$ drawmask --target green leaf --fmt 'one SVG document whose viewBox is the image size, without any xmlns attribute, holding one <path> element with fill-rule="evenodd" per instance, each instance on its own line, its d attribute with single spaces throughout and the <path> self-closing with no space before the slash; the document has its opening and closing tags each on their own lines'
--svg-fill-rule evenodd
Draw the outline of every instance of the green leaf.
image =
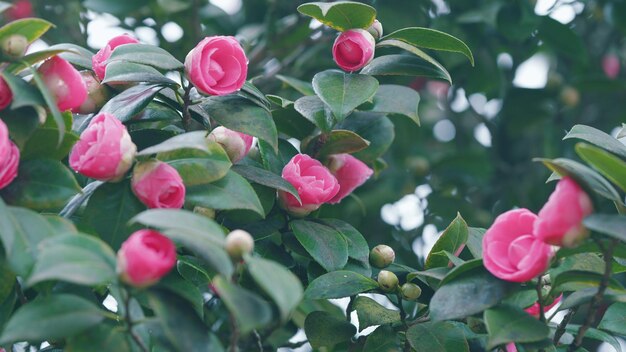
<svg viewBox="0 0 626 352">
<path fill-rule="evenodd" d="M 361 74 L 380 76 L 398 75 L 403 76 L 417 76 L 443 80 L 448 80 L 448 75 L 443 71 L 421 58 L 413 55 L 399 54 L 393 54 L 391 55 L 386 55 L 374 58 L 371 62 L 360 71 Z"/>
<path fill-rule="evenodd" d="M 195 131 L 191 132 L 183 133 L 170 138 L 160 143 L 145 149 L 138 153 L 138 156 L 148 156 L 153 154 L 170 152 L 181 149 L 196 149 L 208 152 L 209 150 L 210 141 L 205 137 L 209 136 L 207 131 Z"/>
<path fill-rule="evenodd" d="M 60 49 L 47 49 L 25 55 L 17 62 L 10 64 L 6 67 L 6 71 L 16 74 L 20 73 L 26 69 L 30 66 L 33 66 L 51 57 L 59 54 L 65 51 Z"/>
<path fill-rule="evenodd" d="M 75 335 L 100 323 L 104 319 L 103 313 L 97 306 L 83 298 L 68 294 L 57 294 L 37 299 L 19 308 L 13 315 L 4 328 L 0 337 L 0 344 L 6 344 L 21 341 L 35 341 L 58 340 Z"/>
<path fill-rule="evenodd" d="M 348 258 L 348 246 L 345 238 L 335 229 L 324 225 L 309 221 L 303 220 L 290 221 L 290 226 L 298 240 L 315 261 L 328 271 L 333 271 L 341 269 L 346 265 Z"/>
<path fill-rule="evenodd" d="M 59 110 L 57 106 L 55 97 L 53 97 L 38 71 L 37 71 L 32 67 L 30 67 L 30 70 L 36 85 L 43 97 L 50 112 L 56 123 L 58 131 L 58 143 L 59 145 L 62 141 L 65 134 L 66 127 L 65 125 L 63 116 Z"/>
<path fill-rule="evenodd" d="M 140 84 L 125 90 L 111 99 L 104 105 L 99 113 L 106 112 L 111 114 L 124 123 L 129 120 L 134 116 L 142 111 L 143 111 L 161 90 L 165 88 L 164 86 L 151 84 L 149 85 Z M 126 45 L 124 45 L 119 47 L 120 48 Z"/>
<path fill-rule="evenodd" d="M 398 335 L 393 329 L 390 325 L 383 325 L 378 327 L 375 331 L 368 335 L 365 344 L 363 348 L 363 352 L 397 352 L 402 350 L 400 340 Z"/>
<path fill-rule="evenodd" d="M 306 96 L 311 95 L 315 95 L 313 88 L 311 83 L 307 82 L 291 77 L 280 75 L 276 75 L 276 78 L 283 82 L 285 84 L 291 87 L 300 93 Z"/>
<path fill-rule="evenodd" d="M 270 94 L 266 94 L 268 95 L 265 95 L 266 99 L 272 103 L 277 105 L 281 108 L 287 108 L 293 105 L 295 103 L 294 102 L 290 100 L 277 95 Z"/>
<path fill-rule="evenodd" d="M 212 283 L 224 303 L 228 309 L 233 315 L 237 323 L 238 328 L 243 335 L 255 329 L 263 327 L 270 322 L 272 317 L 270 305 L 265 301 L 255 294 L 236 285 L 232 284 L 220 276 L 216 276 Z"/>
<path fill-rule="evenodd" d="M 584 125 L 574 125 L 564 138 L 565 139 L 570 139 L 574 138 L 584 140 L 601 148 L 625 158 L 626 158 L 626 146 L 608 134 L 595 128 Z"/>
<path fill-rule="evenodd" d="M 106 284 L 116 279 L 116 260 L 115 253 L 104 243 L 95 237 L 81 234 L 69 234 L 54 237 L 41 242 L 39 254 L 33 270 L 26 281 L 26 286 L 32 286 L 40 282 L 51 280 L 58 280 L 88 286 Z"/>
<path fill-rule="evenodd" d="M 177 170 L 183 180 L 186 187 L 207 184 L 218 180 L 224 177 L 228 172 L 232 164 L 228 156 L 219 143 L 207 141 L 206 150 L 194 149 L 178 149 L 166 152 L 161 152 L 157 154 L 157 159 L 166 162 Z"/>
<path fill-rule="evenodd" d="M 115 250 L 119 249 L 121 245 L 133 231 L 139 228 L 135 226 L 132 227 L 127 225 L 128 221 L 141 211 L 145 210 L 145 206 L 135 197 L 131 190 L 129 181 L 127 180 L 118 183 L 106 183 L 99 187 L 90 198 L 84 212 L 84 221 L 99 233 L 101 239 L 111 246 Z"/>
<path fill-rule="evenodd" d="M 328 108 L 318 96 L 312 95 L 314 96 L 305 96 L 296 100 L 294 104 L 294 109 L 312 123 L 319 128 L 322 132 L 326 133 L 330 132 L 335 124 L 333 116 Z"/>
<path fill-rule="evenodd" d="M 489 309 L 484 312 L 484 320 L 489 334 L 488 349 L 492 349 L 499 345 L 503 345 L 510 342 L 517 342 L 524 343 L 541 341 L 549 336 L 550 330 L 546 325 L 519 308 L 504 305 Z"/>
<path fill-rule="evenodd" d="M 414 54 L 418 57 L 426 61 L 435 67 L 443 75 L 445 80 L 446 80 L 452 84 L 452 80 L 450 75 L 448 71 L 437 61 L 429 55 L 415 46 L 411 44 L 401 40 L 395 39 L 387 39 L 380 41 L 377 45 L 377 47 L 396 47 L 404 50 Z"/>
<path fill-rule="evenodd" d="M 50 28 L 54 26 L 53 24 L 45 20 L 38 18 L 26 18 L 22 19 L 19 19 L 8 23 L 0 28 L 0 43 L 6 37 L 10 35 L 17 34 L 25 36 L 29 44 L 33 42 L 47 32 Z"/>
<path fill-rule="evenodd" d="M 465 338 L 463 331 L 453 324 L 449 322 L 428 322 L 413 325 L 406 331 L 406 338 L 413 349 L 417 352 L 448 352 L 452 351 L 459 352 L 469 352 L 469 346 Z"/>
<path fill-rule="evenodd" d="M 443 285 L 453 280 L 464 273 L 470 271 L 474 270 L 474 269 L 483 265 L 482 259 L 474 259 L 463 263 L 455 267 L 447 273 L 443 279 L 441 280 L 440 285 Z"/>
<path fill-rule="evenodd" d="M 35 87 L 29 84 L 21 78 L 3 70 L 0 74 L 2 76 L 9 87 L 13 95 L 13 101 L 12 99 L 11 109 L 16 109 L 27 106 L 44 106 L 46 103 L 40 91 Z"/>
<path fill-rule="evenodd" d="M 446 267 L 449 263 L 449 257 L 439 252 L 446 251 L 458 255 L 463 248 L 468 239 L 468 227 L 465 221 L 458 212 L 456 217 L 444 231 L 432 248 L 426 259 L 424 267 L 425 269 L 429 269 L 437 267 Z"/>
<path fill-rule="evenodd" d="M 585 44 L 581 39 L 581 37 L 568 26 L 548 16 L 542 16 L 537 31 L 537 38 L 544 42 L 546 46 L 553 49 L 559 54 L 572 60 L 582 63 L 586 62 L 588 59 Z"/>
<path fill-rule="evenodd" d="M 577 153 L 580 157 L 608 179 L 624 191 L 626 191 L 626 162 L 619 158 L 599 148 L 583 143 L 577 143 L 575 148 Z"/>
<path fill-rule="evenodd" d="M 626 215 L 600 214 L 591 214 L 583 220 L 583 224 L 589 229 L 593 231 L 607 235 L 620 240 L 626 242 Z"/>
<path fill-rule="evenodd" d="M 570 291 L 576 291 L 592 287 L 599 287 L 602 280 L 603 274 L 594 272 L 578 270 L 570 270 L 559 274 L 553 281 L 552 284 L 553 290 Z M 624 287 L 615 278 L 611 278 L 608 283 L 609 288 L 617 290 L 624 290 Z"/>
<path fill-rule="evenodd" d="M 164 337 L 175 347 L 177 351 L 200 352 L 215 350 L 219 345 L 215 345 L 215 340 L 210 335 L 204 322 L 200 319 L 187 302 L 183 301 L 180 297 L 158 290 L 151 290 L 148 294 L 148 299 L 150 306 L 155 312 L 156 320 L 163 332 Z"/>
<path fill-rule="evenodd" d="M 264 217 L 265 213 L 259 199 L 251 185 L 242 177 L 233 171 L 229 171 L 224 177 L 219 180 L 212 183 L 192 186 L 187 188 L 186 193 L 186 203 L 193 205 L 222 210 L 244 209 L 253 211 Z"/>
<path fill-rule="evenodd" d="M 516 285 L 496 278 L 481 267 L 479 267 L 467 272 L 462 275 L 440 287 L 433 296 L 430 303 L 431 319 L 437 321 L 463 318 L 483 311 L 498 304 Z"/>
<path fill-rule="evenodd" d="M 309 314 L 306 318 L 304 324 L 304 330 L 309 342 L 314 349 L 317 349 L 321 347 L 332 347 L 340 343 L 348 341 L 353 337 L 356 332 L 356 327 L 348 322 L 344 319 L 337 318 L 329 313 L 322 311 L 316 311 Z"/>
<path fill-rule="evenodd" d="M 200 105 L 208 114 L 220 124 L 226 128 L 250 135 L 254 136 L 270 144 L 276 151 L 278 147 L 278 133 L 270 112 L 266 109 L 259 106 L 248 99 L 233 95 L 209 97 Z"/>
<path fill-rule="evenodd" d="M 182 277 L 177 271 L 172 271 L 160 280 L 157 287 L 162 288 L 170 292 L 175 294 L 179 297 L 185 299 L 193 308 L 198 317 L 202 318 L 204 314 L 203 308 L 204 302 L 203 294 L 198 287 L 191 282 Z"/>
<path fill-rule="evenodd" d="M 259 168 L 247 165 L 233 165 L 232 170 L 252 182 L 289 193 L 299 200 L 300 200 L 299 194 L 292 184 L 281 177 L 269 171 Z"/>
<path fill-rule="evenodd" d="M 376 17 L 376 10 L 371 6 L 361 3 L 349 1 L 338 1 L 330 3 L 316 2 L 301 4 L 297 9 L 300 13 L 314 18 L 327 26 L 342 32 L 351 29 L 359 28 L 366 29 L 373 23 Z"/>
<path fill-rule="evenodd" d="M 132 82 L 141 82 L 159 84 L 171 86 L 176 86 L 179 84 L 168 78 L 157 70 L 150 66 L 126 61 L 114 61 L 106 65 L 106 74 L 102 82 L 108 84 L 122 84 Z"/>
<path fill-rule="evenodd" d="M 22 206 L 37 210 L 61 210 L 67 201 L 81 190 L 72 172 L 59 161 L 48 159 L 23 160 L 19 165 L 18 176 L 9 186 L 2 190 L 2 196 L 9 204 Z"/>
<path fill-rule="evenodd" d="M 365 268 L 369 268 L 369 253 L 370 251 L 367 242 L 361 233 L 348 223 L 337 219 L 320 219 L 319 222 L 336 230 L 346 239 L 348 246 L 348 256 L 360 262 Z"/>
<path fill-rule="evenodd" d="M 381 85 L 373 99 L 373 107 L 368 111 L 388 114 L 405 116 L 409 118 L 419 126 L 420 124 L 418 113 L 418 106 L 420 99 L 419 94 L 413 89 L 408 87 L 397 85 Z"/>
<path fill-rule="evenodd" d="M 279 141 L 279 149 L 277 154 L 271 145 L 261 140 L 259 140 L 258 146 L 264 168 L 276 174 L 281 174 L 284 167 L 299 151 L 289 142 L 286 140 L 281 138 Z"/>
<path fill-rule="evenodd" d="M 329 133 L 316 136 L 306 143 L 305 150 L 312 152 L 314 147 L 321 144 L 322 146 L 318 151 L 316 157 L 322 159 L 333 154 L 350 153 L 354 153 L 362 150 L 368 147 L 370 143 L 354 132 L 347 130 L 334 129 Z"/>
<path fill-rule="evenodd" d="M 482 258 L 482 240 L 486 229 L 482 228 L 468 227 L 468 239 L 466 244 L 470 252 L 474 258 Z"/>
<path fill-rule="evenodd" d="M 80 46 L 74 44 L 66 43 L 59 44 L 53 45 L 48 48 L 50 50 L 64 50 L 58 55 L 62 58 L 74 65 L 79 66 L 86 69 L 92 69 L 92 61 L 93 53 L 90 51 Z"/>
<path fill-rule="evenodd" d="M 281 314 L 281 320 L 286 321 L 291 313 L 298 305 L 303 297 L 303 289 L 299 279 L 289 270 L 275 262 L 261 258 L 255 257 L 250 257 L 245 260 L 247 269 L 254 280 L 273 301 L 278 307 Z"/>
<path fill-rule="evenodd" d="M 626 303 L 614 303 L 608 308 L 603 317 L 598 327 L 600 329 L 619 335 L 626 336 Z"/>
<path fill-rule="evenodd" d="M 352 308 L 357 311 L 359 326 L 359 330 L 362 331 L 366 328 L 371 326 L 395 323 L 400 321 L 400 312 L 396 310 L 387 309 L 372 299 L 364 296 L 359 296 L 354 300 Z"/>
<path fill-rule="evenodd" d="M 376 113 L 364 112 L 355 112 L 342 122 L 335 127 L 339 129 L 350 130 L 356 133 L 363 138 L 370 142 L 368 147 L 352 155 L 366 163 L 373 163 L 385 153 L 391 145 L 395 137 L 394 125 L 389 118 Z"/>
<path fill-rule="evenodd" d="M 466 56 L 472 65 L 474 65 L 474 59 L 471 51 L 465 43 L 457 38 L 451 35 L 434 29 L 418 27 L 412 27 L 408 28 L 404 28 L 391 33 L 380 39 L 387 40 L 393 39 L 402 41 L 416 47 L 444 51 L 460 53 Z"/>
<path fill-rule="evenodd" d="M 77 352 L 94 350 L 101 351 L 132 352 L 135 351 L 134 347 L 134 343 L 131 339 L 124 326 L 120 325 L 115 325 L 108 322 L 103 322 L 91 328 L 87 331 L 83 332 L 68 339 L 63 351 L 72 352 Z"/>
<path fill-rule="evenodd" d="M 328 70 L 316 74 L 313 78 L 312 84 L 315 92 L 324 103 L 329 107 L 337 121 L 341 121 L 361 104 L 372 99 L 378 88 L 379 84 L 376 79 L 368 75 L 350 74 L 335 70 Z"/>
<path fill-rule="evenodd" d="M 58 144 L 58 136 L 59 132 L 57 127 L 51 119 L 46 119 L 45 123 L 36 129 L 21 149 L 21 159 L 48 158 L 57 160 L 61 160 L 67 157 L 73 146 L 79 139 L 78 135 L 71 131 L 72 121 L 72 114 L 69 112 L 64 112 L 62 115 L 64 119 L 66 128 L 62 143 Z"/>
<path fill-rule="evenodd" d="M 590 328 L 586 331 L 585 338 L 592 339 L 610 344 L 616 351 L 621 351 L 622 347 L 618 340 L 612 335 L 600 330 L 594 328 Z M 576 335 L 581 325 L 575 324 L 568 324 L 566 327 L 566 331 L 572 335 Z"/>
<path fill-rule="evenodd" d="M 157 46 L 142 44 L 126 44 L 117 47 L 111 54 L 110 58 L 107 61 L 107 65 L 116 61 L 128 62 L 152 66 L 164 70 L 177 70 L 181 69 L 185 66 L 167 51 Z"/>
<path fill-rule="evenodd" d="M 339 298 L 351 296 L 364 292 L 376 289 L 379 287 L 378 283 L 372 279 L 351 271 L 334 271 L 323 275 L 310 282 L 304 293 L 306 299 L 322 299 Z"/>
</svg>

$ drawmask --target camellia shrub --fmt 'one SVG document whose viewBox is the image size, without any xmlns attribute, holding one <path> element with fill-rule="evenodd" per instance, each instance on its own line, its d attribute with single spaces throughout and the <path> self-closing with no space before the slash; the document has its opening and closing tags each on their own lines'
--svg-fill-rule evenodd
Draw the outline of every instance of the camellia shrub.
<svg viewBox="0 0 626 352">
<path fill-rule="evenodd" d="M 621 350 L 617 337 L 625 334 L 626 291 L 617 275 L 626 271 L 626 204 L 626 146 L 602 131 L 583 125 L 573 126 L 565 138 L 579 140 L 574 149 L 585 163 L 564 158 L 539 160 L 553 172 L 554 190 L 537 215 L 524 207 L 500 213 L 487 230 L 469 226 L 459 213 L 437 241 L 420 268 L 404 265 L 390 246 L 370 242 L 345 219 L 329 218 L 323 212 L 353 196 L 363 184 L 381 182 L 386 165 L 383 156 L 393 141 L 393 122 L 403 118 L 418 124 L 418 93 L 408 86 L 384 83 L 389 76 L 425 77 L 451 82 L 452 77 L 431 53 L 449 52 L 474 65 L 471 49 L 456 37 L 435 29 L 411 26 L 386 34 L 374 8 L 359 2 L 305 3 L 297 11 L 320 22 L 320 30 L 334 33 L 332 49 L 325 53 L 338 66 L 314 73 L 312 80 L 283 76 L 275 78 L 292 91 L 289 98 L 261 91 L 249 73 L 249 53 L 237 38 L 225 34 L 202 38 L 181 62 L 175 54 L 126 34 L 114 37 L 96 53 L 72 43 L 57 43 L 45 49 L 27 51 L 27 47 L 50 30 L 54 24 L 32 16 L 32 3 L 22 0 L 9 4 L 0 2 L 7 23 L 0 28 L 0 240 L 3 248 L 0 266 L 0 345 L 7 351 L 264 351 L 305 346 L 327 351 L 584 351 L 590 339 L 606 342 Z M 608 57 L 603 67 L 611 77 L 618 77 L 620 66 Z M 340 298 L 348 302 L 344 309 L 329 300 Z M 584 320 L 572 320 L 578 311 Z"/>
</svg>

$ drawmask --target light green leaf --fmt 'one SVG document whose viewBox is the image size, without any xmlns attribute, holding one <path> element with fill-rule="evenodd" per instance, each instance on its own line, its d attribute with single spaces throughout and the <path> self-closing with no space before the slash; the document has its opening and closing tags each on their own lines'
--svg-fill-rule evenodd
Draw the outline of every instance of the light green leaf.
<svg viewBox="0 0 626 352">
<path fill-rule="evenodd" d="M 474 64 L 474 59 L 470 49 L 463 41 L 451 35 L 434 29 L 418 27 L 411 27 L 409 28 L 404 28 L 391 33 L 383 37 L 382 40 L 388 40 L 393 39 L 402 41 L 416 47 L 424 48 L 442 51 L 456 52 L 465 55 L 473 66 Z"/>
<path fill-rule="evenodd" d="M 350 74 L 334 70 L 328 70 L 316 74 L 313 78 L 312 84 L 315 92 L 324 103 L 329 107 L 337 121 L 341 121 L 361 104 L 372 99 L 378 88 L 379 84 L 376 79 L 368 75 Z"/>
<path fill-rule="evenodd" d="M 348 1 L 338 1 L 330 3 L 316 2 L 301 4 L 297 9 L 300 13 L 314 18 L 328 26 L 339 31 L 344 31 L 350 29 L 358 28 L 367 29 L 374 21 L 376 17 L 376 10 L 372 7 L 363 3 Z"/>
</svg>

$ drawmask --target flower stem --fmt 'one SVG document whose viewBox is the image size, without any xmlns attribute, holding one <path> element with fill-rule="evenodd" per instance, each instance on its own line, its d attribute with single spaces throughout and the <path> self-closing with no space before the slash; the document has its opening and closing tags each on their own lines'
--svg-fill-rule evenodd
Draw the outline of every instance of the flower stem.
<svg viewBox="0 0 626 352">
<path fill-rule="evenodd" d="M 139 347 L 142 352 L 149 352 L 149 350 L 140 337 L 136 333 L 133 329 L 134 322 L 132 320 L 130 312 L 130 294 L 127 290 L 123 290 L 124 299 L 125 315 L 125 320 L 130 334 L 132 338 Z"/>
<path fill-rule="evenodd" d="M 192 119 L 189 107 L 191 104 L 190 93 L 192 85 L 188 84 L 184 89 L 183 102 L 183 126 L 185 130 L 185 131 L 189 131 L 191 127 L 191 121 Z"/>
<path fill-rule="evenodd" d="M 543 299 L 542 294 L 542 280 L 539 276 L 538 281 L 536 286 L 536 290 L 538 298 L 537 303 L 538 301 L 539 309 L 539 320 L 544 323 L 546 322 L 546 318 L 545 316 Z"/>
</svg>

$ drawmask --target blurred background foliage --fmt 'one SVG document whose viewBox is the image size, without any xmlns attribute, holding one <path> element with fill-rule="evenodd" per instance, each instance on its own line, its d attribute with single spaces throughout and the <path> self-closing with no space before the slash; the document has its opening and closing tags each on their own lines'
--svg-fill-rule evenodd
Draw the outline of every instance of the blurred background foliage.
<svg viewBox="0 0 626 352">
<path fill-rule="evenodd" d="M 363 232 L 371 246 L 383 243 L 393 246 L 401 262 L 418 268 L 421 258 L 417 256 L 454 217 L 458 210 L 471 226 L 487 227 L 497 214 L 516 206 L 538 210 L 554 186 L 544 184 L 550 173 L 541 165 L 531 160 L 536 157 L 574 157 L 572 143 L 560 141 L 573 124 L 588 124 L 611 134 L 626 120 L 626 82 L 624 72 L 611 79 L 602 70 L 602 59 L 608 55 L 616 56 L 622 64 L 626 58 L 626 0 L 575 1 L 571 0 L 426 0 L 373 0 L 364 2 L 375 7 L 386 34 L 403 27 L 418 26 L 438 29 L 452 34 L 465 41 L 474 53 L 476 64 L 474 68 L 460 55 L 434 53 L 453 76 L 452 88 L 445 82 L 395 76 L 378 77 L 381 82 L 408 85 L 419 91 L 421 127 L 417 127 L 409 119 L 392 118 L 396 138 L 384 158 L 389 167 L 380 172 L 378 182 L 370 182 L 340 204 L 322 209 L 323 215 L 347 220 Z M 58 25 L 44 37 L 47 44 L 70 42 L 97 49 L 120 32 L 132 32 L 144 42 L 161 46 L 181 59 L 206 35 L 236 35 L 244 44 L 250 60 L 250 77 L 264 93 L 295 99 L 301 95 L 276 77 L 286 76 L 309 81 L 315 72 L 334 67 L 330 49 L 337 32 L 319 26 L 297 13 L 296 8 L 303 0 L 100 0 L 34 0 L 36 14 Z M 394 135 L 387 130 L 387 140 Z"/>
</svg>

